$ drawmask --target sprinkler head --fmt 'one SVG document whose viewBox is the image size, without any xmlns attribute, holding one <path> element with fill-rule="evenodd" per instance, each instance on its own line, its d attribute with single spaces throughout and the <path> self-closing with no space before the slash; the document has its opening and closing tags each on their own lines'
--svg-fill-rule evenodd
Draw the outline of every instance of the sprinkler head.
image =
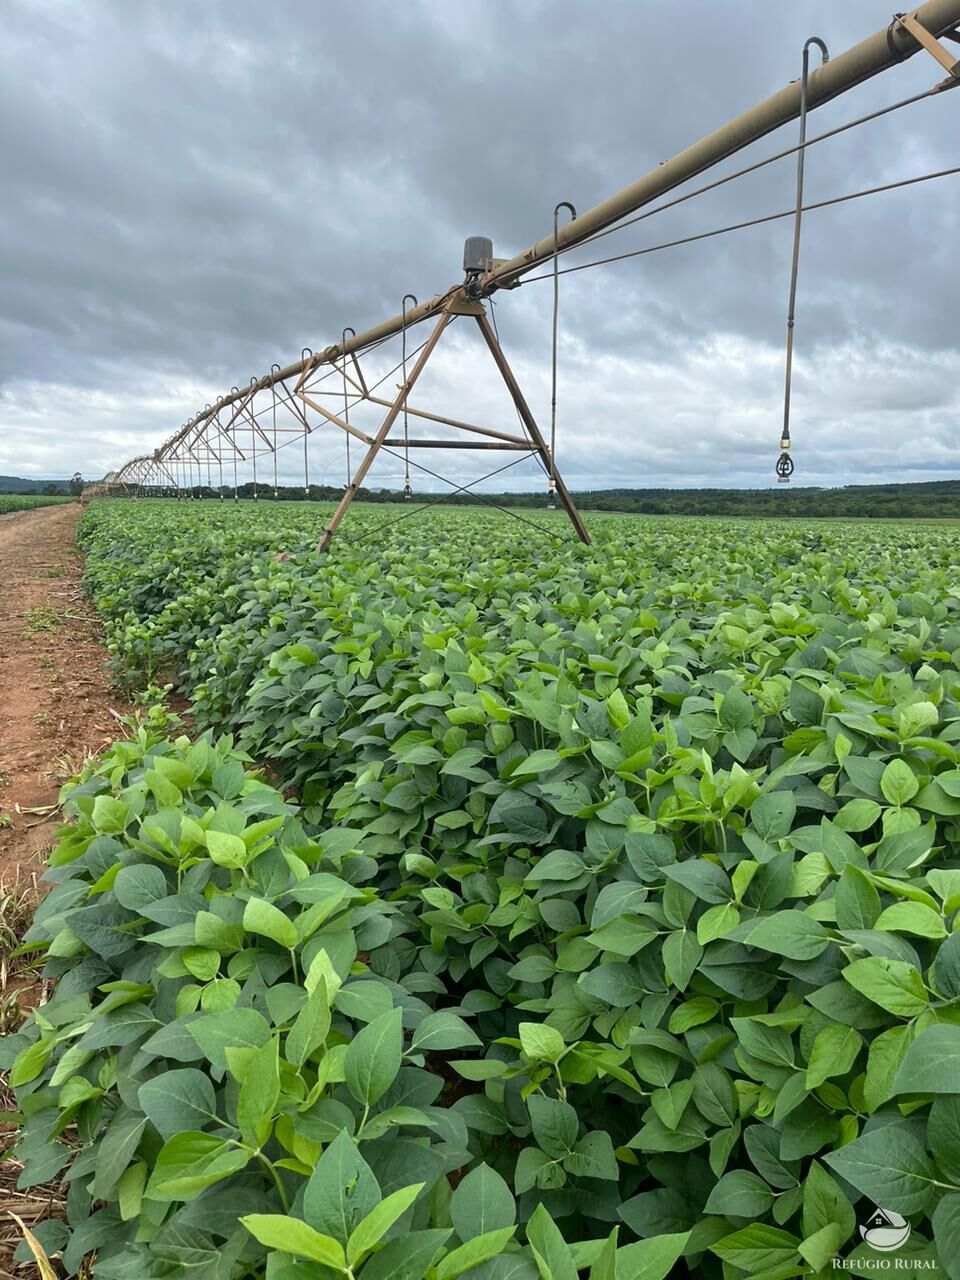
<svg viewBox="0 0 960 1280">
<path fill-rule="evenodd" d="M 777 475 L 778 483 L 788 483 L 795 469 L 793 461 L 788 450 L 784 450 L 777 459 L 775 470 Z"/>
</svg>

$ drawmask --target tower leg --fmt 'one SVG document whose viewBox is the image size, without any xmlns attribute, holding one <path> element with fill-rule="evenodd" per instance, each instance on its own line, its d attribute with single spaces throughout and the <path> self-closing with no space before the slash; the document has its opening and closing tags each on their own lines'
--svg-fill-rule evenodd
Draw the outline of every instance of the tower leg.
<svg viewBox="0 0 960 1280">
<path fill-rule="evenodd" d="M 582 543 L 590 545 L 591 539 L 574 502 L 562 479 L 556 470 L 552 456 L 520 388 L 512 369 L 508 363 L 487 316 L 483 313 L 475 316 L 479 327 L 515 404 L 524 426 L 549 476 L 555 485 L 557 493 Z"/>
<path fill-rule="evenodd" d="M 444 311 L 418 358 L 407 380 L 399 390 L 367 452 L 354 474 L 329 523 L 325 530 L 319 545 L 320 552 L 327 550 L 352 501 L 363 482 L 399 414 L 410 392 L 418 379 L 452 316 L 449 312 Z"/>
</svg>

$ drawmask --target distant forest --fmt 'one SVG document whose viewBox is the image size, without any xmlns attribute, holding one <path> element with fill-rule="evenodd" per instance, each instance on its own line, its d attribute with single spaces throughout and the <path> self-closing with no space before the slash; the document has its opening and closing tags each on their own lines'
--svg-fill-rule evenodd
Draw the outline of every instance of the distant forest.
<svg viewBox="0 0 960 1280">
<path fill-rule="evenodd" d="M 584 509 L 656 514 L 808 518 L 813 517 L 850 518 L 960 518 L 960 479 L 938 482 L 849 486 L 837 488 L 820 488 L 785 485 L 762 489 L 626 489 L 593 491 L 575 494 L 576 503 Z"/>
<path fill-rule="evenodd" d="M 28 496 L 33 495 L 62 495 L 79 494 L 83 486 L 83 480 L 78 472 L 71 479 L 32 479 L 0 475 L 0 493 Z"/>
<path fill-rule="evenodd" d="M 688 516 L 692 515 L 799 518 L 960 519 L 960 479 L 933 482 L 817 488 L 788 485 L 757 489 L 608 489 L 574 492 L 575 500 L 580 509 L 637 514 Z M 414 493 L 414 502 L 442 502 L 447 505 L 493 505 L 520 508 L 545 508 L 546 495 L 542 492 L 467 494 Z M 0 493 L 77 493 L 77 480 L 28 480 L 0 475 Z M 340 487 L 311 484 L 307 496 L 302 486 L 280 486 L 276 496 L 283 500 L 336 501 L 343 495 Z M 357 500 L 370 503 L 395 503 L 404 501 L 399 490 L 361 488 Z M 239 486 L 239 497 L 273 500 L 273 486 L 247 484 Z M 210 499 L 233 498 L 233 489 L 195 488 L 191 496 Z"/>
<path fill-rule="evenodd" d="M 844 487 L 831 489 L 783 485 L 766 489 L 611 489 L 574 492 L 575 501 L 582 510 L 658 515 L 694 515 L 799 518 L 960 518 L 960 480 L 938 482 Z M 516 508 L 545 508 L 547 496 L 543 492 L 466 494 L 414 493 L 414 502 L 442 502 L 446 505 L 493 505 Z M 396 503 L 405 501 L 397 489 L 361 489 L 357 501 L 376 503 Z M 335 501 L 343 495 L 340 487 L 312 485 L 308 493 L 311 501 Z M 303 487 L 281 487 L 277 495 L 282 499 L 304 499 Z M 240 498 L 255 497 L 252 483 L 239 487 Z M 273 487 L 260 485 L 260 499 L 273 499 Z M 197 496 L 218 497 L 216 489 L 197 489 Z M 232 488 L 223 491 L 228 498 L 233 496 Z"/>
</svg>

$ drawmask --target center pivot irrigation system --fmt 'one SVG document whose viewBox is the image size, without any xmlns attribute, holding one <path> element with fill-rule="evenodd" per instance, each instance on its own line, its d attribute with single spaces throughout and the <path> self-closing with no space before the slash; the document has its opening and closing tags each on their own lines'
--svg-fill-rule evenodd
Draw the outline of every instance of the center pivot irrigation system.
<svg viewBox="0 0 960 1280">
<path fill-rule="evenodd" d="M 346 484 L 319 546 L 326 550 L 379 453 L 390 454 L 404 464 L 404 497 L 411 498 L 410 466 L 463 492 L 528 458 L 536 459 L 547 477 L 549 506 L 559 499 L 582 543 L 591 540 L 556 466 L 558 276 L 785 218 L 793 218 L 794 232 L 788 310 L 783 424 L 776 470 L 780 481 L 790 477 L 790 397 L 795 306 L 802 213 L 960 172 L 959 166 L 803 205 L 804 157 L 810 146 L 960 84 L 960 59 L 940 38 L 960 44 L 960 0 L 931 0 L 911 13 L 896 15 L 888 26 L 833 59 L 815 36 L 803 46 L 802 77 L 580 216 L 567 201 L 556 205 L 552 233 L 512 259 L 495 259 L 490 239 L 472 236 L 465 244 L 464 280 L 424 303 L 407 294 L 399 315 L 361 333 L 345 328 L 340 342 L 316 353 L 305 347 L 298 361 L 281 366 L 208 404 L 152 454 L 137 457 L 86 490 L 84 496 L 192 495 L 218 484 L 221 497 L 231 479 L 236 497 L 241 464 L 247 476 L 251 467 L 255 496 L 264 480 L 278 493 L 278 451 L 291 445 L 302 448 L 305 494 L 310 495 L 308 440 L 317 428 L 340 428 L 345 438 Z M 796 199 L 792 208 L 703 233 L 561 269 L 561 255 L 791 155 L 797 156 Z M 474 320 L 516 408 L 520 431 L 507 433 L 414 407 L 408 398 L 449 325 L 456 319 Z M 549 439 L 540 431 L 483 303 L 494 294 L 536 280 L 553 281 L 552 386 Z M 807 139 L 806 113 L 924 49 L 948 74 L 927 90 Z M 462 486 L 409 459 L 414 449 L 503 449 L 523 456 Z M 800 120 L 799 143 L 651 209 L 645 207 L 791 120 Z M 369 384 L 359 361 L 399 334 L 402 346 L 401 362 Z M 432 440 L 410 435 L 410 418 L 455 429 Z M 386 411 L 375 430 L 361 430 L 354 410 Z M 430 335 L 408 354 L 408 330 L 432 320 Z M 813 44 L 820 50 L 822 65 L 810 72 L 808 55 Z M 396 395 L 376 394 L 400 370 Z M 354 469 L 350 442 L 363 448 Z M 273 472 L 264 478 L 264 456 Z M 559 224 L 564 208 L 571 220 Z"/>
</svg>

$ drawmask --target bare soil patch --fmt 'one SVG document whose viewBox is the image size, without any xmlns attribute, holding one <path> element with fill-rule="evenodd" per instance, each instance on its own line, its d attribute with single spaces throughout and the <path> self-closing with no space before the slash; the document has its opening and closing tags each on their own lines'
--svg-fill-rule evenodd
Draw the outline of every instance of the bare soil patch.
<svg viewBox="0 0 960 1280">
<path fill-rule="evenodd" d="M 80 590 L 82 559 L 74 537 L 80 514 L 79 503 L 18 513 L 0 519 L 0 882 L 22 881 L 40 873 L 60 819 L 56 806 L 61 782 L 81 767 L 84 759 L 121 734 L 116 715 L 129 710 L 110 685 L 108 655 L 101 642 L 99 626 Z"/>
<path fill-rule="evenodd" d="M 9 1030 L 44 993 L 36 971 L 9 954 L 32 911 L 47 855 L 62 819 L 57 803 L 61 783 L 80 769 L 85 759 L 122 734 L 117 718 L 130 709 L 110 683 L 109 655 L 103 646 L 98 623 L 80 589 L 82 558 L 75 540 L 80 504 L 52 506 L 0 517 L 0 917 L 0 1032 Z M 17 1161 L 4 1156 L 16 1131 L 2 1116 L 12 1110 L 12 1096 L 0 1081 L 0 1277 L 36 1275 L 35 1264 L 13 1264 L 12 1253 L 20 1234 L 9 1212 L 15 1212 L 29 1225 L 58 1212 L 59 1187 L 16 1191 Z"/>
</svg>

